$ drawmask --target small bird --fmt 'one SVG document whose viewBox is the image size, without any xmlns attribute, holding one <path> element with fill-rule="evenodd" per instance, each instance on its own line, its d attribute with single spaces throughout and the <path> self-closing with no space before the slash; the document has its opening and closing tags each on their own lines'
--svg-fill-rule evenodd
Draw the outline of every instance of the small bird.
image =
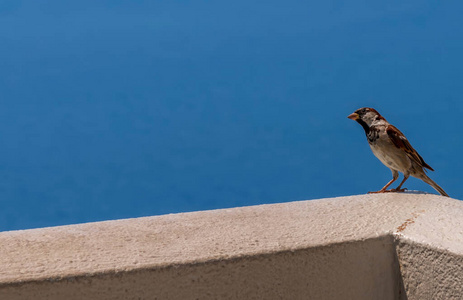
<svg viewBox="0 0 463 300">
<path fill-rule="evenodd" d="M 418 178 L 430 185 L 444 197 L 449 195 L 437 184 L 426 175 L 426 169 L 434 171 L 423 159 L 411 145 L 402 132 L 392 125 L 374 109 L 365 107 L 357 110 L 348 116 L 348 118 L 357 121 L 364 129 L 368 142 L 373 153 L 384 165 L 391 169 L 393 178 L 379 191 L 368 193 L 404 192 L 406 189 L 401 187 L 411 174 L 411 176 Z M 397 188 L 388 190 L 387 189 L 399 176 L 399 172 L 404 173 L 404 178 Z"/>
</svg>

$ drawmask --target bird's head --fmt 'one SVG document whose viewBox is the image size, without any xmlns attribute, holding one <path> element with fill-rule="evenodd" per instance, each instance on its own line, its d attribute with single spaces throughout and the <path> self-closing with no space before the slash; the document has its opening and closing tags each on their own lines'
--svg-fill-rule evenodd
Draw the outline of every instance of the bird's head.
<svg viewBox="0 0 463 300">
<path fill-rule="evenodd" d="M 357 110 L 353 113 L 348 116 L 348 118 L 356 121 L 362 125 L 364 128 L 365 126 L 369 127 L 375 122 L 381 120 L 385 120 L 375 109 L 366 107 L 365 108 L 361 108 Z"/>
</svg>

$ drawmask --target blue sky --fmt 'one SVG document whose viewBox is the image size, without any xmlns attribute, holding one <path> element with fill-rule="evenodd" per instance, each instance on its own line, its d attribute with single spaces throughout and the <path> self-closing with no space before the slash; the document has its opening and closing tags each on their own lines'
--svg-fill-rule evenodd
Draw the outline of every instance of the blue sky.
<svg viewBox="0 0 463 300">
<path fill-rule="evenodd" d="M 462 3 L 457 1 L 394 1 L 390 2 L 368 1 L 204 1 L 24 1 L 13 0 L 0 2 L 0 206 L 0 230 L 20 229 L 170 213 L 360 194 L 381 188 L 391 177 L 390 171 L 372 155 L 360 126 L 345 117 L 361 106 L 374 107 L 403 132 L 423 157 L 437 171 L 429 173 L 453 198 L 463 199 L 463 189 L 460 183 L 462 143 L 460 117 L 463 110 L 463 34 Z M 434 193 L 434 189 L 411 177 L 405 187 Z"/>
</svg>

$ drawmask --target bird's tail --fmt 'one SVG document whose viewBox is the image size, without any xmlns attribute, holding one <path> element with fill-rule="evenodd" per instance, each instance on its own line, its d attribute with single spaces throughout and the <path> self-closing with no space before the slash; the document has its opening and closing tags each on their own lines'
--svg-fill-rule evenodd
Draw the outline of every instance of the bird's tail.
<svg viewBox="0 0 463 300">
<path fill-rule="evenodd" d="M 422 178 L 422 180 L 430 185 L 443 196 L 445 196 L 449 197 L 449 196 L 441 187 L 425 174 L 422 174 L 421 180 Z"/>
</svg>

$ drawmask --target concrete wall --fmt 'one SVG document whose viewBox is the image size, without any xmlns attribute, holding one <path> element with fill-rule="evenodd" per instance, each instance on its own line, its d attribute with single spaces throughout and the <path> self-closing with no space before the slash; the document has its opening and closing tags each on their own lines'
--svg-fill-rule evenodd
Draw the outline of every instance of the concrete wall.
<svg viewBox="0 0 463 300">
<path fill-rule="evenodd" d="M 0 233 L 0 299 L 450 299 L 463 296 L 463 205 L 460 201 L 434 195 L 389 193 L 377 195 L 365 195 L 170 215 Z"/>
</svg>

